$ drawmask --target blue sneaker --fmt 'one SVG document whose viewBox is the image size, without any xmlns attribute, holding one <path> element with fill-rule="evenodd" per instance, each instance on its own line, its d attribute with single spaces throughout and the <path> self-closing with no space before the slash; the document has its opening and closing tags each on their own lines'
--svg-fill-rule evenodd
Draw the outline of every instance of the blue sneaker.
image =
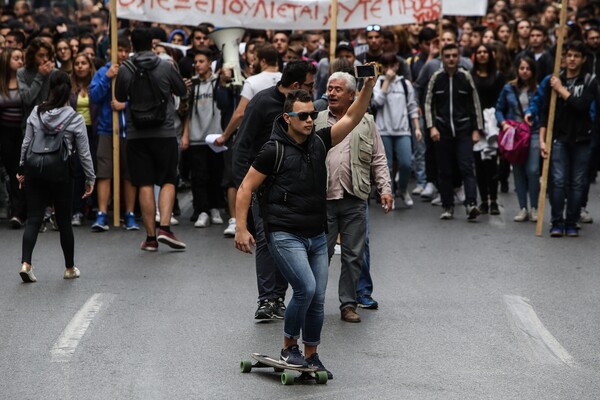
<svg viewBox="0 0 600 400">
<path fill-rule="evenodd" d="M 562 226 L 558 225 L 553 225 L 550 230 L 550 236 L 553 237 L 562 237 L 564 234 L 564 230 Z"/>
<path fill-rule="evenodd" d="M 138 224 L 137 224 L 135 220 L 135 216 L 133 212 L 127 212 L 124 219 L 125 225 L 125 229 L 128 230 L 139 230 L 140 228 Z"/>
<path fill-rule="evenodd" d="M 361 295 L 357 296 L 357 303 L 358 307 L 366 309 L 377 309 L 378 307 L 378 302 L 373 299 L 370 295 Z"/>
<path fill-rule="evenodd" d="M 280 361 L 289 366 L 296 367 L 307 367 L 308 365 L 307 361 L 304 358 L 300 350 L 298 345 L 291 345 L 284 349 L 281 350 Z"/>
<path fill-rule="evenodd" d="M 97 232 L 102 232 L 106 231 L 110 228 L 109 227 L 107 223 L 107 214 L 99 211 L 97 214 L 97 217 L 94 223 L 91 227 L 92 231 Z"/>
<path fill-rule="evenodd" d="M 566 227 L 565 230 L 565 235 L 568 237 L 577 237 L 579 236 L 579 232 L 577 228 L 578 227 L 573 226 L 571 227 Z"/>
</svg>

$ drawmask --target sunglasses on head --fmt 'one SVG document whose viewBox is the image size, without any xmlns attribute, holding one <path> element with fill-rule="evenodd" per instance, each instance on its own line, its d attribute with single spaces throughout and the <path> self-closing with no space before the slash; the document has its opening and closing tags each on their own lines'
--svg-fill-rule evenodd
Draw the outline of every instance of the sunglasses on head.
<svg viewBox="0 0 600 400">
<path fill-rule="evenodd" d="M 374 31 L 378 32 L 381 31 L 381 26 L 379 25 L 369 25 L 366 27 L 366 31 L 369 32 Z"/>
<path fill-rule="evenodd" d="M 310 116 L 311 120 L 315 120 L 318 116 L 318 111 L 312 111 L 310 112 L 287 112 L 288 116 L 292 117 L 297 116 L 300 121 L 306 121 Z"/>
</svg>

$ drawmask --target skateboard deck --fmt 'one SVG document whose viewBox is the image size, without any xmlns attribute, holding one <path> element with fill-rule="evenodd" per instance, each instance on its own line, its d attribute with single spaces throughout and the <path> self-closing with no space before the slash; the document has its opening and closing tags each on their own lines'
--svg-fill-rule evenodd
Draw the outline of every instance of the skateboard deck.
<svg viewBox="0 0 600 400">
<path fill-rule="evenodd" d="M 297 381 L 313 380 L 319 384 L 324 384 L 328 381 L 327 372 L 323 371 L 318 371 L 314 368 L 304 367 L 290 366 L 279 360 L 259 353 L 252 353 L 251 356 L 255 361 L 254 363 L 248 360 L 242 360 L 240 364 L 241 373 L 247 373 L 256 368 L 273 368 L 274 373 L 275 372 L 281 373 L 281 382 L 285 385 L 292 385 Z M 301 376 L 296 376 L 295 375 L 284 371 L 287 370 L 301 372 Z"/>
</svg>

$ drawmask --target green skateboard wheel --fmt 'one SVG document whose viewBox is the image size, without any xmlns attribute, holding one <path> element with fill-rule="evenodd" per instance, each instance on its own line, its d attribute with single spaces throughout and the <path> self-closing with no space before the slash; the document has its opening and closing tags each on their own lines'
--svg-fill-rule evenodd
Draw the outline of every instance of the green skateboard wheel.
<svg viewBox="0 0 600 400">
<path fill-rule="evenodd" d="M 247 360 L 242 360 L 240 363 L 240 369 L 242 373 L 247 373 L 251 371 L 252 369 L 252 362 Z"/>
<path fill-rule="evenodd" d="M 281 374 L 281 381 L 283 385 L 293 385 L 294 383 L 294 377 L 292 374 L 285 372 Z"/>
<path fill-rule="evenodd" d="M 317 384 L 323 384 L 327 383 L 328 379 L 328 376 L 326 371 L 319 371 L 315 373 L 315 380 Z"/>
</svg>

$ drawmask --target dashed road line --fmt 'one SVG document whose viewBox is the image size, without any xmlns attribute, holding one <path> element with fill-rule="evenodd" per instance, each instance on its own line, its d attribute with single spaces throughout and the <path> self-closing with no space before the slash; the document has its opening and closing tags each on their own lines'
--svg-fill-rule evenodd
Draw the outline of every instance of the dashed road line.
<svg viewBox="0 0 600 400">
<path fill-rule="evenodd" d="M 545 327 L 536 314 L 528 299 L 514 295 L 504 295 L 504 301 L 507 307 L 509 317 L 514 332 L 530 360 L 534 362 L 545 364 L 575 366 L 575 361 L 572 356 L 568 353 Z"/>
<path fill-rule="evenodd" d="M 103 307 L 107 307 L 112 300 L 114 299 L 115 295 L 106 293 L 96 293 L 89 298 L 73 317 L 69 323 L 65 328 L 55 343 L 50 351 L 51 357 L 51 362 L 69 362 L 71 358 L 94 318 Z"/>
</svg>

